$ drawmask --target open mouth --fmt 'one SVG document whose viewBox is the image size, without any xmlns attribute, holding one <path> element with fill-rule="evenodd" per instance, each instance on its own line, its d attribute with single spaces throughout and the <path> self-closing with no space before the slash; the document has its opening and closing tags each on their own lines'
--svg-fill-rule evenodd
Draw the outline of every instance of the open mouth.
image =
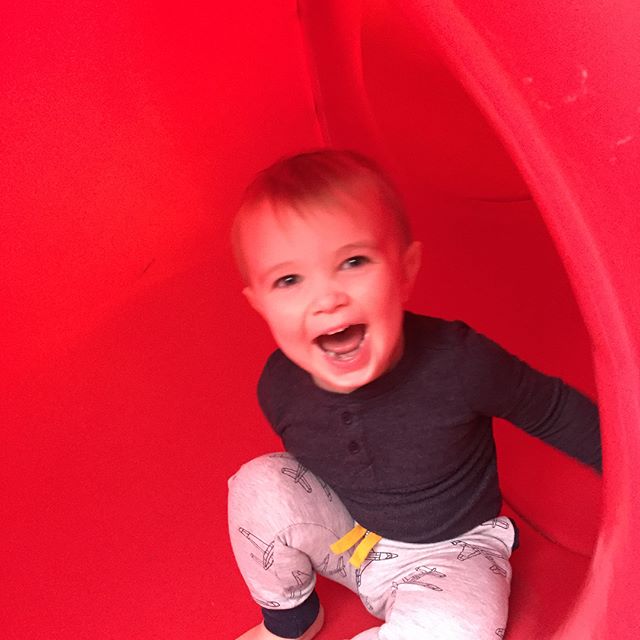
<svg viewBox="0 0 640 640">
<path fill-rule="evenodd" d="M 353 358 L 358 352 L 364 340 L 366 333 L 366 325 L 362 324 L 355 324 L 348 326 L 341 330 L 318 336 L 314 341 L 326 354 L 338 360 L 344 361 Z"/>
</svg>

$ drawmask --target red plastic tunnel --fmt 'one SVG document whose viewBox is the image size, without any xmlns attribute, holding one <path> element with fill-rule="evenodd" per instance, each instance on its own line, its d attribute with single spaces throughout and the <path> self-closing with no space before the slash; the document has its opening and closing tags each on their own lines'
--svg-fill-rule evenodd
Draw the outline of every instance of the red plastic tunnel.
<svg viewBox="0 0 640 640">
<path fill-rule="evenodd" d="M 256 406 L 254 387 L 264 358 L 274 346 L 266 328 L 244 303 L 228 246 L 228 224 L 243 187 L 253 173 L 283 154 L 327 145 L 357 149 L 378 158 L 400 185 L 427 257 L 410 308 L 466 321 L 539 368 L 562 377 L 598 400 L 602 416 L 604 472 L 601 478 L 505 424 L 496 424 L 505 507 L 522 525 L 522 547 L 516 554 L 508 640 L 543 638 L 615 640 L 640 638 L 638 466 L 640 462 L 640 123 L 640 11 L 635 1 L 563 3 L 552 0 L 501 5 L 484 0 L 275 1 L 242 3 L 70 2 L 13 3 L 3 11 L 1 119 L 2 159 L 0 393 L 2 502 L 1 635 L 8 640 L 233 638 L 259 619 L 232 559 L 226 531 L 226 479 L 248 458 L 279 447 Z M 375 624 L 351 594 L 323 581 L 318 587 L 328 613 L 326 640 L 344 638 Z"/>
</svg>

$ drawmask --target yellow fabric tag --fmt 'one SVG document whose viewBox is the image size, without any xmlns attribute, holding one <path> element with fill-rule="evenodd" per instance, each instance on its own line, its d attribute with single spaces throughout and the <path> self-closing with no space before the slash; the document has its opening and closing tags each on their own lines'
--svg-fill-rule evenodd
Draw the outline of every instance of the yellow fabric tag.
<svg viewBox="0 0 640 640">
<path fill-rule="evenodd" d="M 350 531 L 337 541 L 330 546 L 331 551 L 337 555 L 341 554 L 347 551 L 357 544 L 358 545 L 349 561 L 355 568 L 359 568 L 375 545 L 381 540 L 381 536 L 365 529 L 362 525 L 356 524 Z"/>
<path fill-rule="evenodd" d="M 332 552 L 337 555 L 344 553 L 352 547 L 366 534 L 366 530 L 363 526 L 356 523 L 352 530 L 351 530 L 341 538 L 330 546 Z"/>
<path fill-rule="evenodd" d="M 367 557 L 369 553 L 377 543 L 381 540 L 381 536 L 372 532 L 368 532 L 360 543 L 356 548 L 354 553 L 348 562 L 356 568 L 359 568 Z"/>
</svg>

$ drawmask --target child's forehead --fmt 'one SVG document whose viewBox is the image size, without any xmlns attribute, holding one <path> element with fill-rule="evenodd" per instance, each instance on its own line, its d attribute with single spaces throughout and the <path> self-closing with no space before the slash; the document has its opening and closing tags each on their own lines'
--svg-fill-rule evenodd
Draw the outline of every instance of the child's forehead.
<svg viewBox="0 0 640 640">
<path fill-rule="evenodd" d="M 293 226 L 297 228 L 307 228 L 311 230 L 323 224 L 323 220 L 331 219 L 345 222 L 352 228 L 373 231 L 393 224 L 392 216 L 384 210 L 380 203 L 373 200 L 367 202 L 360 199 L 344 197 L 339 200 L 309 202 L 305 203 L 275 203 L 267 201 L 263 201 L 246 209 L 243 213 L 243 225 L 245 232 L 259 231 L 263 232 L 268 229 L 272 233 L 284 233 Z"/>
</svg>

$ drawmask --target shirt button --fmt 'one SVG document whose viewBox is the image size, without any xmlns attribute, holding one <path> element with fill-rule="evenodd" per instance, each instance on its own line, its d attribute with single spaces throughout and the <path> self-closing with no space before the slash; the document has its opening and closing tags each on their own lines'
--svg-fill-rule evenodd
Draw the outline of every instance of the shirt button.
<svg viewBox="0 0 640 640">
<path fill-rule="evenodd" d="M 347 411 L 344 411 L 341 415 L 342 420 L 345 424 L 350 425 L 353 421 L 353 417 L 351 413 Z"/>
<path fill-rule="evenodd" d="M 360 450 L 361 449 L 360 444 L 356 441 L 350 441 L 348 445 L 348 451 L 352 454 L 357 454 Z"/>
</svg>

